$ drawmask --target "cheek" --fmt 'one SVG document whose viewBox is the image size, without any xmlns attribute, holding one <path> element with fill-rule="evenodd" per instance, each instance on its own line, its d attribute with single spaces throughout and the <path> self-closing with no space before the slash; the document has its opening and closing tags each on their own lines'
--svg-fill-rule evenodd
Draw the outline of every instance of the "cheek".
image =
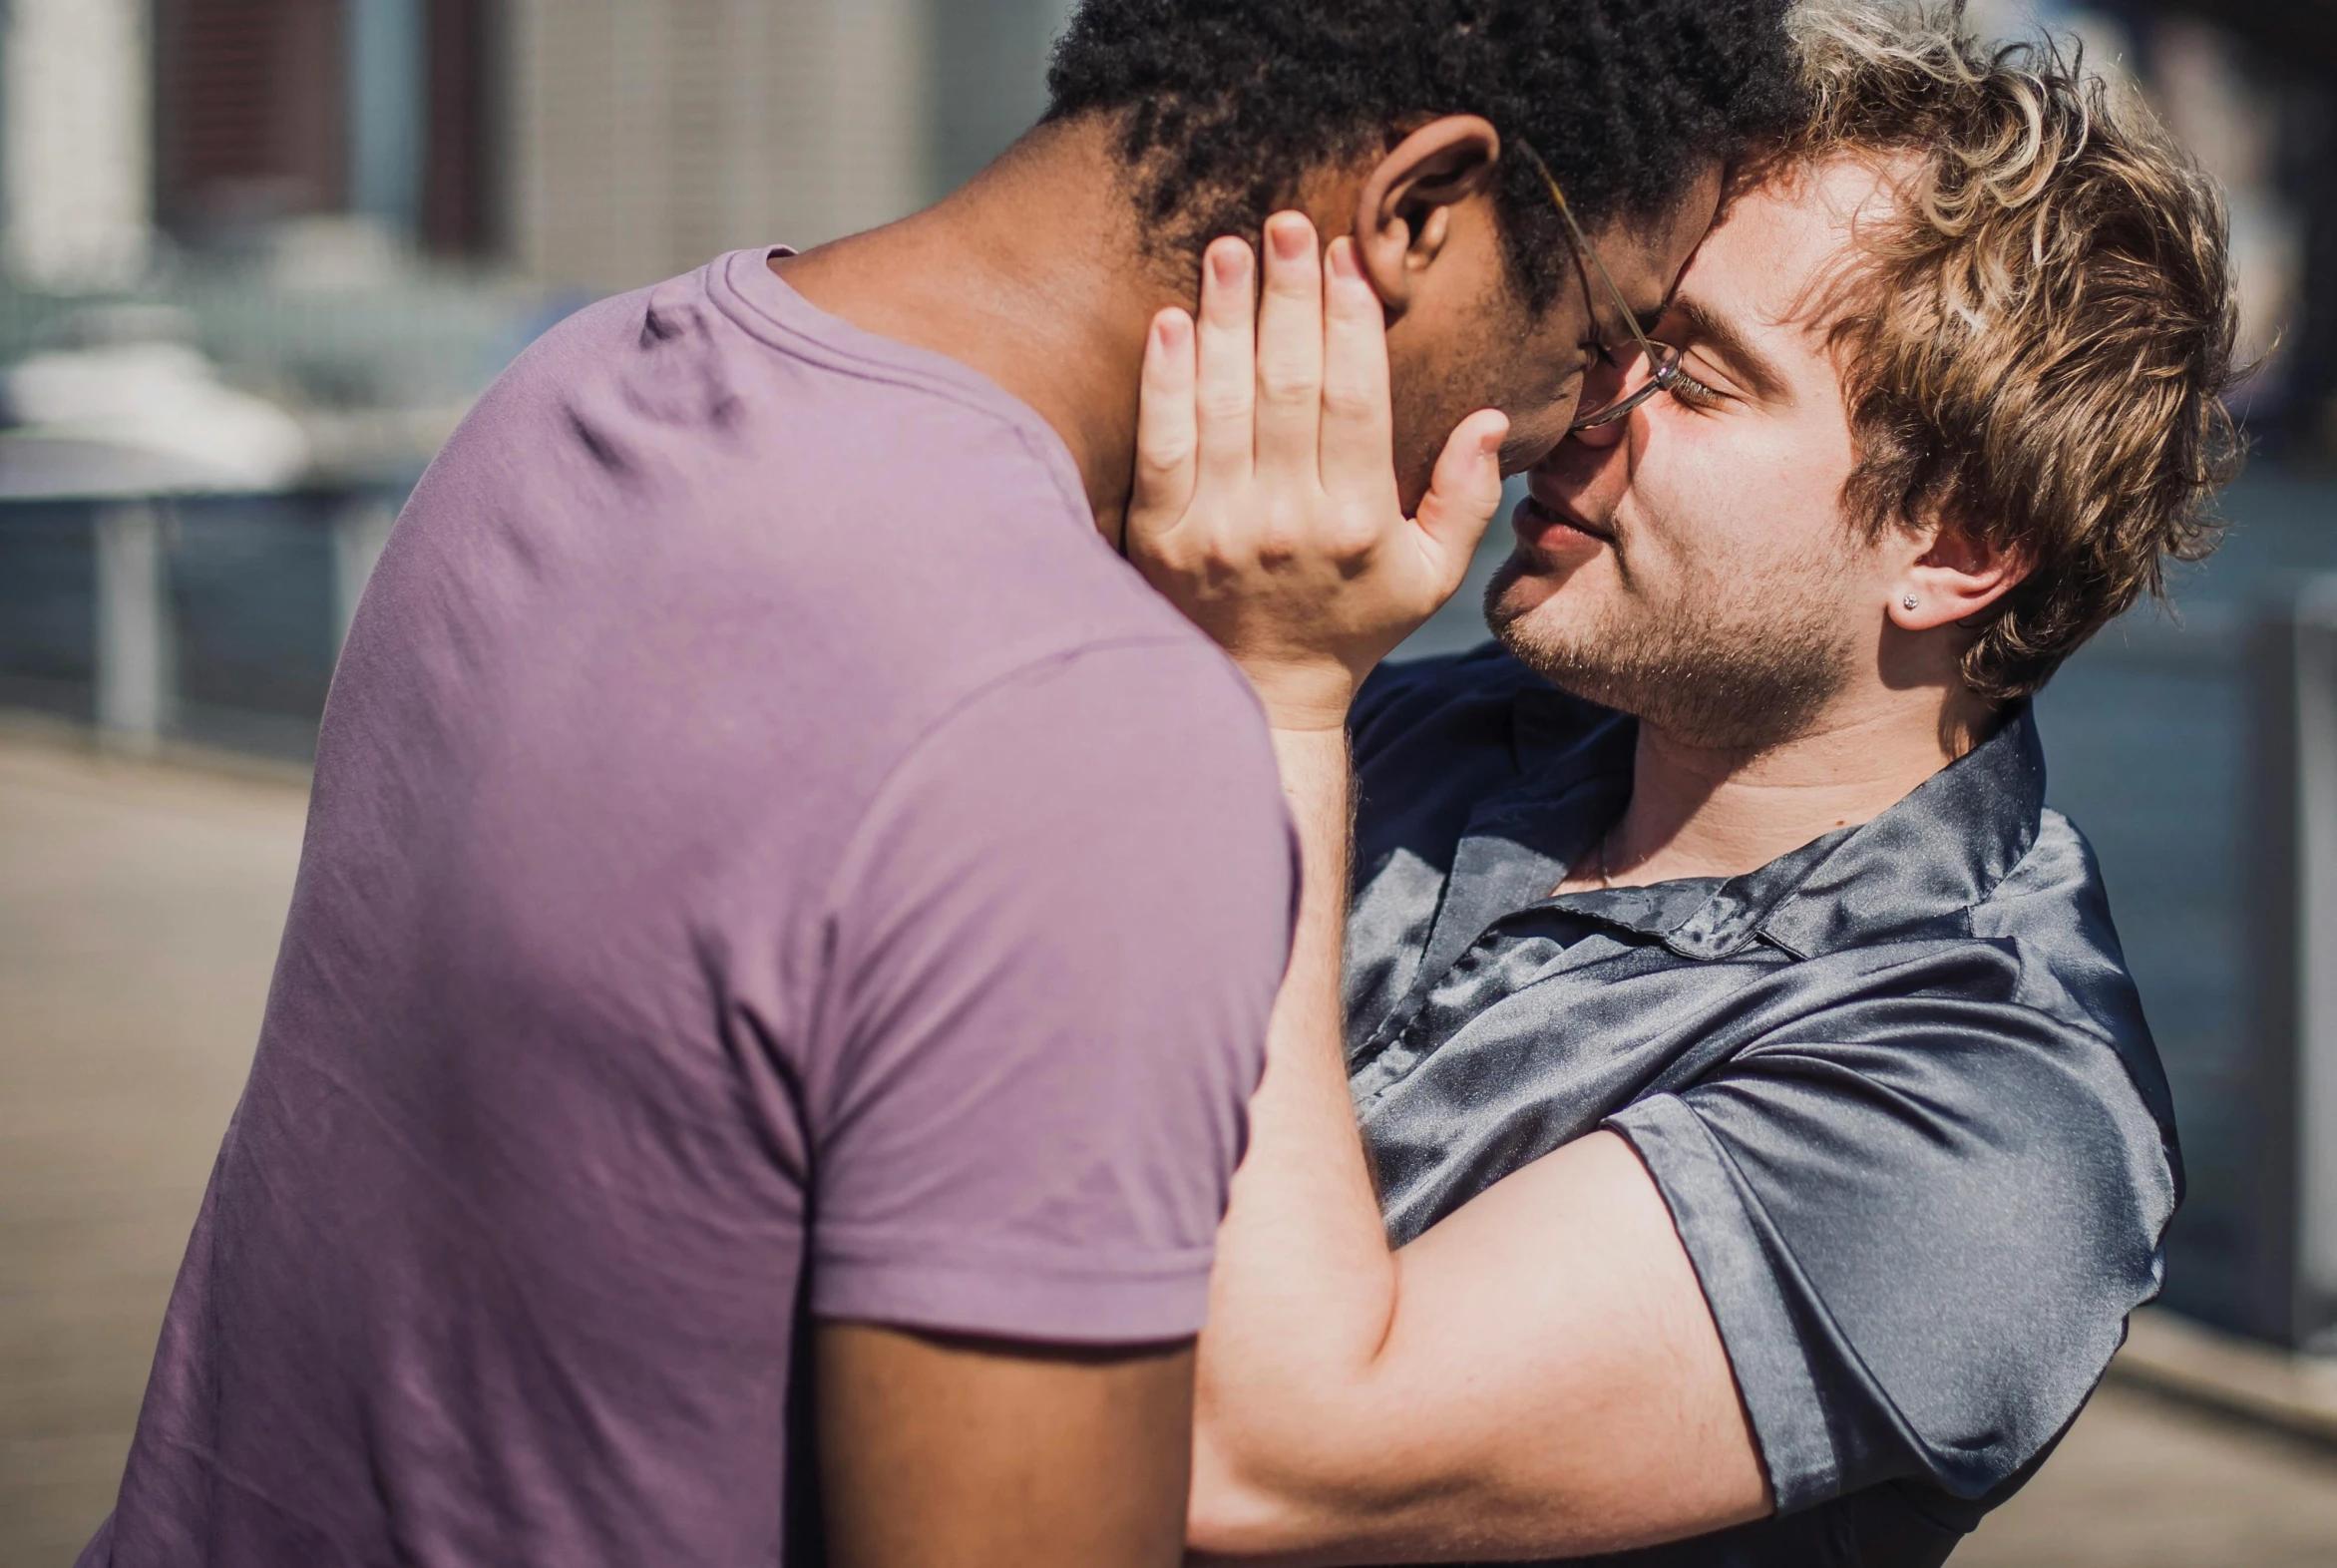
<svg viewBox="0 0 2337 1568">
<path fill-rule="evenodd" d="M 1545 326 L 1538 328 L 1500 310 L 1481 312 L 1472 323 L 1473 340 L 1460 366 L 1467 387 L 1459 417 L 1490 406 L 1508 414 L 1513 424 L 1512 449 L 1537 460 L 1563 439 L 1573 418 L 1583 378 L 1583 356 L 1572 329 L 1560 333 Z"/>
<path fill-rule="evenodd" d="M 1682 421 L 1668 467 L 1677 504 L 1691 509 L 1711 525 L 1735 538 L 1753 526 L 1774 527 L 1781 515 L 1806 510 L 1812 493 L 1824 483 L 1796 459 L 1792 444 L 1749 421 L 1712 420 Z"/>
<path fill-rule="evenodd" d="M 1750 418 L 1685 418 L 1672 423 L 1660 455 L 1652 448 L 1635 487 L 1647 493 L 1652 510 L 1676 525 L 1670 530 L 1695 540 L 1699 557 L 1753 568 L 1763 560 L 1802 559 L 1824 542 L 1840 538 L 1841 494 L 1851 468 L 1846 433 L 1837 444 L 1824 433 Z"/>
<path fill-rule="evenodd" d="M 1573 333 L 1544 333 L 1534 338 L 1515 337 L 1503 346 L 1512 352 L 1504 394 L 1510 412 L 1519 417 L 1554 424 L 1560 437 L 1573 420 L 1586 369 L 1583 353 Z M 1527 351 L 1517 356 L 1514 346 L 1523 340 Z"/>
<path fill-rule="evenodd" d="M 1449 412 L 1455 393 L 1432 362 L 1416 358 L 1408 364 L 1390 363 L 1392 456 L 1407 509 L 1415 504 L 1426 486 L 1443 441 L 1466 410 L 1458 414 Z"/>
</svg>

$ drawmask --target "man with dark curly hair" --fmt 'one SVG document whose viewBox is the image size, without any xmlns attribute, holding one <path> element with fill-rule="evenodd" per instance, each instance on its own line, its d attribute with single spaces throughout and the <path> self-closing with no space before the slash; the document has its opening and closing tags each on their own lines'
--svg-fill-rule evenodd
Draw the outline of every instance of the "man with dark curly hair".
<svg viewBox="0 0 2337 1568">
<path fill-rule="evenodd" d="M 119 1504 L 85 1565 L 546 1564 L 1173 1565 L 1181 1552 L 1192 1436 L 1195 1331 L 1291 928 L 1295 874 L 1289 825 L 1258 705 L 1223 656 L 1119 559 L 1148 323 L 1195 287 L 1201 241 L 1303 203 L 1392 324 L 1406 504 L 1431 508 L 1430 471 L 1462 415 L 1491 404 L 1510 416 L 1507 444 L 1457 450 L 1470 475 L 1534 465 L 1565 435 L 1585 375 L 1656 312 L 1715 214 L 1728 163 L 1786 124 L 1795 86 L 1778 0 L 1088 0 L 1061 46 L 1048 119 L 961 193 L 906 221 L 800 254 L 760 247 L 572 316 L 491 388 L 412 497 L 354 621 L 323 727 L 303 866 L 256 1059 L 179 1279 Z M 1535 169 L 1546 161 L 1627 308 L 1574 286 L 1582 264 Z"/>
</svg>

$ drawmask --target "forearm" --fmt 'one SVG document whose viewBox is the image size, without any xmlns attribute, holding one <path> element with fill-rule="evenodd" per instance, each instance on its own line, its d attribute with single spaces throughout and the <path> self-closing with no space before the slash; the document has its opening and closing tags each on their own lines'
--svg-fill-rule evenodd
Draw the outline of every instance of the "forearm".
<svg viewBox="0 0 2337 1568">
<path fill-rule="evenodd" d="M 1267 1072 L 1252 1107 L 1251 1141 L 1221 1236 L 1197 1390 L 1196 1546 L 1213 1549 L 1259 1550 L 1282 1534 L 1294 1499 L 1348 1489 L 1325 1474 L 1324 1439 L 1341 1403 L 1363 1390 L 1393 1320 L 1397 1271 L 1385 1238 L 1348 1090 L 1341 1030 L 1341 952 L 1349 873 L 1351 806 L 1349 757 L 1343 729 L 1277 730 L 1276 746 L 1305 864 L 1301 908 L 1290 966 L 1272 1017 Z"/>
<path fill-rule="evenodd" d="M 1565 1556 L 1642 1546 L 1760 1515 L 1766 1489 L 1717 1333 L 1665 1205 L 1639 1159 L 1612 1133 L 1590 1136 L 1511 1175 L 1398 1254 L 1388 1247 L 1349 1095 L 1341 1029 L 1340 971 L 1350 854 L 1350 773 L 1343 734 L 1278 733 L 1277 746 L 1306 865 L 1298 939 L 1270 1031 L 1268 1073 L 1253 1106 L 1251 1143 L 1224 1227 L 1199 1361 L 1190 1547 L 1205 1560 L 1358 1563 Z"/>
</svg>

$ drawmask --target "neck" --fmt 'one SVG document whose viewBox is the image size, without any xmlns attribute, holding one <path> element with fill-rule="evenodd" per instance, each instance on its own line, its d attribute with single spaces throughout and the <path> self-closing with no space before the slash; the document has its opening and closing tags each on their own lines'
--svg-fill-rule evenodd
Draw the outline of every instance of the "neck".
<svg viewBox="0 0 2337 1568">
<path fill-rule="evenodd" d="M 986 376 L 1037 412 L 1060 436 L 1080 472 L 1099 531 L 1118 541 L 1131 482 L 1138 387 L 1145 336 L 1152 314 L 1184 293 L 1170 270 L 1144 258 L 1136 215 L 1106 121 L 1092 119 L 1039 127 L 958 194 L 910 218 L 773 263 L 785 280 L 816 305 L 869 331 L 946 355 Z"/>
<path fill-rule="evenodd" d="M 1632 802 L 1605 846 L 1609 875 L 1617 885 L 1639 885 L 1690 878 L 1739 876 L 1753 871 L 1834 830 L 1871 821 L 1987 736 L 1996 721 L 1992 709 L 1957 689 L 1903 692 L 1827 714 L 1795 739 L 1755 750 L 1712 747 L 1643 723 L 1638 736 Z"/>
</svg>

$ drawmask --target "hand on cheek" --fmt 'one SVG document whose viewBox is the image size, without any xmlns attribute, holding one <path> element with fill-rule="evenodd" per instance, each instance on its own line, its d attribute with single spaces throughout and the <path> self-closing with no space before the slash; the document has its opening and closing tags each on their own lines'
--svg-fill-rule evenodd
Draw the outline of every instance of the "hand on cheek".
<svg viewBox="0 0 2337 1568">
<path fill-rule="evenodd" d="M 1499 452 L 1508 421 L 1491 409 L 1474 414 L 1451 435 L 1417 515 L 1405 517 L 1393 469 L 1384 309 L 1344 237 L 1322 252 L 1306 216 L 1286 211 L 1268 221 L 1262 289 L 1257 257 L 1240 239 L 1219 239 L 1205 255 L 1198 319 L 1172 309 L 1157 316 L 1147 340 L 1127 552 L 1150 582 L 1232 654 L 1252 679 L 1278 728 L 1336 728 L 1368 670 L 1452 594 L 1500 498 Z"/>
</svg>

